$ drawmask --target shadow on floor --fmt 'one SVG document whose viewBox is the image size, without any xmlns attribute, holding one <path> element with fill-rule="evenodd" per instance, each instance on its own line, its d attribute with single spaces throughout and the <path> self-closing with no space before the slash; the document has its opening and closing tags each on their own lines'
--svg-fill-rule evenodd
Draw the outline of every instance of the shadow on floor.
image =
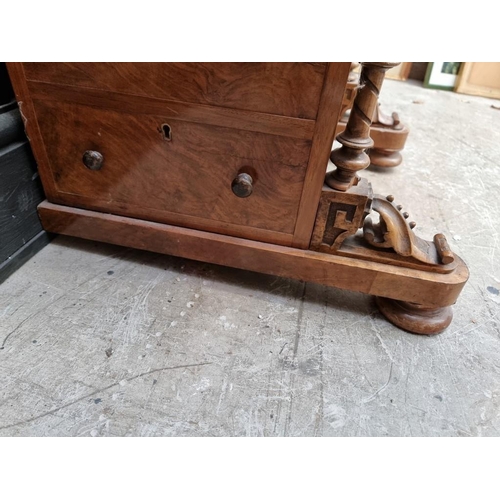
<svg viewBox="0 0 500 500">
<path fill-rule="evenodd" d="M 343 290 L 318 284 L 238 269 L 140 250 L 65 236 L 57 236 L 51 244 L 64 248 L 91 253 L 97 256 L 106 257 L 113 257 L 137 265 L 142 265 L 199 278 L 206 279 L 229 286 L 234 294 L 247 295 L 251 291 L 291 299 L 299 299 L 309 304 L 323 305 L 338 310 L 345 310 L 363 317 L 368 314 L 379 315 L 378 310 L 371 297 L 360 293 Z"/>
</svg>

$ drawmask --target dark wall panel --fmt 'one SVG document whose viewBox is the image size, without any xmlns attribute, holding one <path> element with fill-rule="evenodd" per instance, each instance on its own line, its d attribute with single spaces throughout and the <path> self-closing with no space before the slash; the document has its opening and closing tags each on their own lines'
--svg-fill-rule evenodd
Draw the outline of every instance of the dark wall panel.
<svg viewBox="0 0 500 500">
<path fill-rule="evenodd" d="M 38 216 L 36 207 L 45 198 L 30 146 L 25 134 L 22 121 L 4 63 L 0 63 L 0 283 L 48 242 L 49 238 L 42 228 Z"/>
</svg>

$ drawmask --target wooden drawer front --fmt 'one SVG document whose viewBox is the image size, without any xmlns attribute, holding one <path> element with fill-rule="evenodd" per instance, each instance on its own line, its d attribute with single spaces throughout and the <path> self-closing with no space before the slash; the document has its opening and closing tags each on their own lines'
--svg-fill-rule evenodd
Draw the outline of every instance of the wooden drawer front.
<svg viewBox="0 0 500 500">
<path fill-rule="evenodd" d="M 35 100 L 34 104 L 50 167 L 50 175 L 42 172 L 48 198 L 54 202 L 113 213 L 269 241 L 278 241 L 272 236 L 256 235 L 253 229 L 289 234 L 293 234 L 311 141 L 170 119 L 159 116 L 131 114 L 48 100 Z M 253 193 L 248 198 L 239 198 L 232 192 L 231 183 L 240 171 L 250 173 L 254 179 Z M 103 156 L 104 162 L 101 170 L 91 170 L 84 166 L 82 159 L 85 150 L 99 151 Z M 171 140 L 167 142 L 160 130 L 163 123 L 168 123 L 171 130 Z"/>
<path fill-rule="evenodd" d="M 24 63 L 26 78 L 30 80 L 105 90 L 151 97 L 195 103 L 295 117 L 312 119 L 316 118 L 326 65 L 322 63 L 124 63 Z"/>
</svg>

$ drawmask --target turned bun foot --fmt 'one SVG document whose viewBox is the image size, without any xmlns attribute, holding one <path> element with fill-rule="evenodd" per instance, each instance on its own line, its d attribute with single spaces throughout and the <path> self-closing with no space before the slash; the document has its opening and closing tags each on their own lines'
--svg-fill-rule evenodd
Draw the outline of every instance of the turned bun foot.
<svg viewBox="0 0 500 500">
<path fill-rule="evenodd" d="M 440 333 L 450 325 L 453 315 L 451 307 L 434 308 L 430 308 L 406 302 L 380 297 L 375 297 L 376 303 L 380 311 L 390 322 L 403 329 L 409 332 L 417 334 L 431 335 Z"/>
<path fill-rule="evenodd" d="M 402 162 L 403 159 L 401 153 L 398 151 L 394 151 L 374 148 L 369 151 L 370 162 L 370 166 L 385 168 L 391 168 L 399 166 Z"/>
</svg>

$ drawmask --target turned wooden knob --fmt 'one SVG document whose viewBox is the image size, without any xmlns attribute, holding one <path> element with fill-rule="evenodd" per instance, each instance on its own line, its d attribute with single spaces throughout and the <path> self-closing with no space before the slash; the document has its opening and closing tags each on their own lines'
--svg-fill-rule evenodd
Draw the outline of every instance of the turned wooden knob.
<svg viewBox="0 0 500 500">
<path fill-rule="evenodd" d="M 83 162 L 86 167 L 92 170 L 99 170 L 103 167 L 104 158 L 102 154 L 96 151 L 88 150 L 84 152 L 83 158 Z"/>
<path fill-rule="evenodd" d="M 251 195 L 253 190 L 253 178 L 249 174 L 241 173 L 236 176 L 231 185 L 233 193 L 237 196 L 241 198 L 247 197 Z"/>
</svg>

